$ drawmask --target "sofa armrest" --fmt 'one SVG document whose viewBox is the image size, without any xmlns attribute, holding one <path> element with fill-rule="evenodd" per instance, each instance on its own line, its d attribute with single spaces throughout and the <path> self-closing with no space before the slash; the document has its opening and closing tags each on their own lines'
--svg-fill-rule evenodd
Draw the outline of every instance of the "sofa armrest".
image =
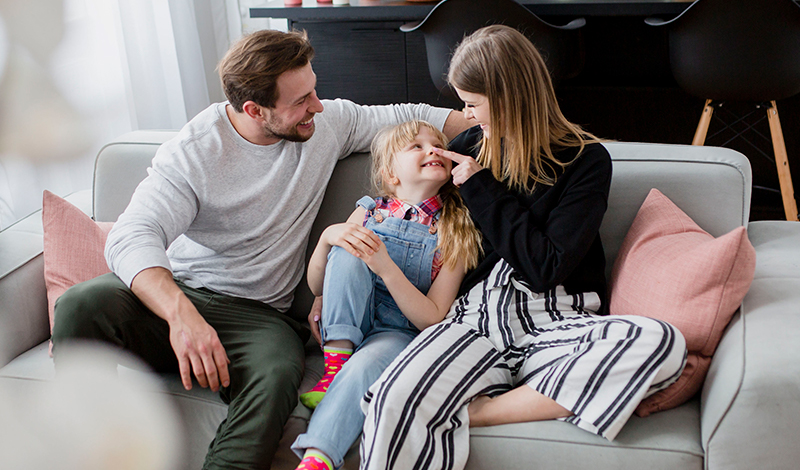
<svg viewBox="0 0 800 470">
<path fill-rule="evenodd" d="M 0 232 L 0 311 L 0 368 L 15 357 L 49 338 L 50 334 L 44 273 L 43 246 L 43 235 L 41 211 L 37 211 Z M 66 199 L 89 214 L 91 206 L 91 192 L 87 190 L 70 195 Z"/>
<path fill-rule="evenodd" d="M 46 339 L 49 333 L 47 310 L 47 301 L 43 273 L 42 234 L 41 211 L 37 211 L 0 232 L 0 299 L 2 299 L 0 310 L 0 367 L 4 366 L 16 356 Z"/>
<path fill-rule="evenodd" d="M 729 325 L 714 357 L 702 394 L 701 428 L 707 469 L 796 468 L 800 458 L 800 447 L 796 442 L 800 427 L 800 223 L 763 221 L 749 224 L 748 232 L 757 254 L 756 272 L 753 283 L 739 311 Z"/>
</svg>

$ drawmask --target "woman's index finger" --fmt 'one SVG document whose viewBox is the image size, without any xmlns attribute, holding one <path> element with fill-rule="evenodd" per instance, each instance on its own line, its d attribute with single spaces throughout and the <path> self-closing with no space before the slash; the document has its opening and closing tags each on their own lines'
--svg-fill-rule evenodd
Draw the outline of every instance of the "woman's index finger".
<svg viewBox="0 0 800 470">
<path fill-rule="evenodd" d="M 436 148 L 434 152 L 443 157 L 447 158 L 451 160 L 457 164 L 459 164 L 467 160 L 472 157 L 465 156 L 454 152 L 439 148 Z"/>
</svg>

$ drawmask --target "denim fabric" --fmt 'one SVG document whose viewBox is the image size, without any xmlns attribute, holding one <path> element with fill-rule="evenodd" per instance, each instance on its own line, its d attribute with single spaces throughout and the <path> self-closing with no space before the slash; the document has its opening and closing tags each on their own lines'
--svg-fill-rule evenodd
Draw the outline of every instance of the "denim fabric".
<svg viewBox="0 0 800 470">
<path fill-rule="evenodd" d="M 359 348 L 337 374 L 324 397 L 313 412 L 306 433 L 299 435 L 291 447 L 300 458 L 308 447 L 319 449 L 328 456 L 337 467 L 342 466 L 344 457 L 348 450 L 361 434 L 365 416 L 360 406 L 361 399 L 369 388 L 391 363 L 417 335 L 407 330 L 397 330 L 370 331 Z"/>
<path fill-rule="evenodd" d="M 321 331 L 323 341 L 340 340 L 349 340 L 358 346 L 368 331 L 403 329 L 418 333 L 418 329 L 411 324 L 400 311 L 382 280 L 371 271 L 364 262 L 346 252 L 343 248 L 333 247 L 328 255 L 323 292 L 323 306 Z M 406 276 L 423 294 L 427 294 L 431 284 L 431 271 L 438 235 L 429 233 L 429 226 L 392 217 L 383 219 L 380 223 L 370 214 L 364 226 L 376 233 L 386 246 L 389 255 Z M 369 211 L 374 209 L 375 201 L 365 196 L 357 202 Z"/>
<path fill-rule="evenodd" d="M 334 379 L 324 398 L 314 411 L 306 433 L 299 436 L 291 448 L 301 457 L 306 448 L 317 448 L 329 456 L 336 466 L 340 466 L 347 451 L 361 433 L 364 417 L 360 404 L 361 399 L 371 385 L 391 362 L 420 331 L 400 311 L 382 280 L 369 269 L 364 262 L 339 247 L 333 247 L 328 256 L 323 290 L 322 333 L 323 341 L 346 339 L 354 343 L 357 350 Z M 431 270 L 438 237 L 430 233 L 427 225 L 388 216 L 379 223 L 371 213 L 375 206 L 374 200 L 366 196 L 357 202 L 369 211 L 365 226 L 377 234 L 386 246 L 389 255 L 407 277 L 422 293 L 427 294 L 431 284 Z"/>
</svg>

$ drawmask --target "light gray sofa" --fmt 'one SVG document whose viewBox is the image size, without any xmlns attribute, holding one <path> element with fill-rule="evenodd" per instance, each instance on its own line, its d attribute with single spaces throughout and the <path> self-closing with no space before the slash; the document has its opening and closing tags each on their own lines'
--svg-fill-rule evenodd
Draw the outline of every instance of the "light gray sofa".
<svg viewBox="0 0 800 470">
<path fill-rule="evenodd" d="M 658 188 L 711 234 L 718 236 L 744 224 L 758 253 L 755 280 L 740 309 L 725 332 L 700 395 L 681 407 L 645 418 L 633 417 L 612 443 L 567 424 L 553 421 L 473 429 L 468 469 L 516 468 L 522 460 L 526 469 L 710 469 L 799 468 L 800 459 L 800 224 L 776 221 L 748 223 L 751 177 L 748 159 L 731 150 L 716 148 L 650 144 L 608 143 L 615 165 L 609 207 L 601 230 L 610 270 L 618 249 L 638 209 L 651 188 Z M 47 353 L 48 325 L 43 274 L 41 218 L 37 212 L 0 233 L 0 387 L 20 393 L 32 392 L 54 377 L 52 362 Z M 97 160 L 93 192 L 76 193 L 67 198 L 100 221 L 113 221 L 123 209 L 160 143 L 175 134 L 171 132 L 131 132 L 101 150 Z M 183 390 L 177 377 L 164 377 L 164 387 L 178 409 L 188 437 L 183 468 L 199 468 L 216 426 L 225 415 L 225 407 L 213 392 L 195 387 L 190 393 Z M 332 179 L 311 236 L 312 245 L 325 225 L 344 220 L 366 188 L 368 155 L 358 154 L 341 161 Z M 311 413 L 300 405 L 286 426 L 284 439 L 273 468 L 293 468 L 297 461 L 287 448 L 296 435 L 303 430 Z M 318 348 L 309 344 L 305 389 L 318 379 L 322 362 Z M 301 285 L 292 312 L 303 320 L 311 302 L 310 292 Z M 345 467 L 357 468 L 357 448 L 352 448 Z"/>
</svg>

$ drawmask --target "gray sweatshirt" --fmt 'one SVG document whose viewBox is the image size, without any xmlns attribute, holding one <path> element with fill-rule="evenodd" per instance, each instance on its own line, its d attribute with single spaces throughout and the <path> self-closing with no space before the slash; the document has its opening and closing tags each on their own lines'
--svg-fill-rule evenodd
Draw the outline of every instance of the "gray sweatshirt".
<svg viewBox="0 0 800 470">
<path fill-rule="evenodd" d="M 110 267 L 129 287 L 135 275 L 147 268 L 162 267 L 172 271 L 174 277 L 192 287 L 205 287 L 215 292 L 264 302 L 281 311 L 287 310 L 293 300 L 293 292 L 302 277 L 304 257 L 310 231 L 337 160 L 355 152 L 367 151 L 376 132 L 383 127 L 412 119 L 424 119 L 441 129 L 450 111 L 423 105 L 360 106 L 345 100 L 323 100 L 324 111 L 315 116 L 315 134 L 305 143 L 283 141 L 267 146 L 252 144 L 237 133 L 226 114 L 225 103 L 214 104 L 197 115 L 172 139 L 159 148 L 146 177 L 134 192 L 130 203 L 109 234 L 104 254 Z"/>
</svg>

